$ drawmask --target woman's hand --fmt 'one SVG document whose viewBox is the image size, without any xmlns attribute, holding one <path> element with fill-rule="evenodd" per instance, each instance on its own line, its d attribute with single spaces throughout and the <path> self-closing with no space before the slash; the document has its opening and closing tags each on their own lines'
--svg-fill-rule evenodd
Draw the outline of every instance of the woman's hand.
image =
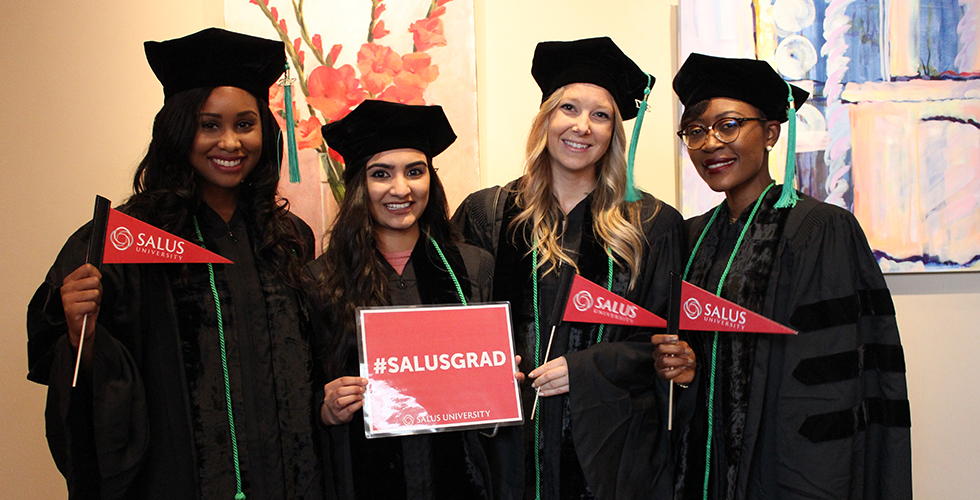
<svg viewBox="0 0 980 500">
<path fill-rule="evenodd" d="M 525 378 L 524 374 L 518 370 L 514 374 L 516 381 L 520 384 L 524 382 Z M 519 367 L 521 360 L 522 359 L 520 355 L 515 355 L 515 366 Z"/>
<path fill-rule="evenodd" d="M 103 290 L 101 282 L 102 275 L 99 270 L 90 264 L 84 264 L 78 268 L 66 277 L 60 290 L 69 336 L 69 340 L 73 348 L 77 350 L 80 342 L 83 321 L 86 325 L 85 330 L 85 345 L 83 346 L 82 361 L 85 366 L 90 365 L 92 355 L 91 351 L 95 333 L 95 327 L 98 317 Z M 83 318 L 88 315 L 87 321 Z"/>
<path fill-rule="evenodd" d="M 651 340 L 655 347 L 653 354 L 658 375 L 665 380 L 684 385 L 690 384 L 694 380 L 696 364 L 696 356 L 686 341 L 680 341 L 676 335 L 654 335 Z"/>
<path fill-rule="evenodd" d="M 569 392 L 569 385 L 568 368 L 565 358 L 562 356 L 546 363 L 540 366 L 527 375 L 534 380 L 532 387 L 540 390 L 540 396 L 550 396 L 563 394 Z"/>
<path fill-rule="evenodd" d="M 321 420 L 326 425 L 337 425 L 349 422 L 352 418 L 354 413 L 364 405 L 364 394 L 369 380 L 360 377 L 346 376 L 334 380 L 324 386 L 325 395 L 320 411 Z"/>
</svg>

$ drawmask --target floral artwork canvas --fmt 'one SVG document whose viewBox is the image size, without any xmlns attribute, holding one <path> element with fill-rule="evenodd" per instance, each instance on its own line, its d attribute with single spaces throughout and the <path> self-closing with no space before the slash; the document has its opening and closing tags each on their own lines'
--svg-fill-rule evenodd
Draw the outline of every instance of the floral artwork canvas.
<svg viewBox="0 0 980 500">
<path fill-rule="evenodd" d="M 366 98 L 411 104 L 442 105 L 459 139 L 433 162 L 449 196 L 450 209 L 479 187 L 479 165 L 473 0 L 417 0 L 396 2 L 377 0 L 225 0 L 226 29 L 283 41 L 287 47 L 293 103 L 292 114 L 300 166 L 301 183 L 291 183 L 286 172 L 286 153 L 279 193 L 290 201 L 290 209 L 311 226 L 318 237 L 327 233 L 343 194 L 343 159 L 324 143 L 319 127 L 343 117 Z M 286 126 L 285 87 L 275 84 L 270 90 L 270 106 L 281 127 Z"/>
<path fill-rule="evenodd" d="M 693 52 L 728 57 L 754 58 L 768 61 L 787 80 L 812 93 L 798 114 L 797 186 L 803 193 L 850 210 L 859 220 L 884 273 L 980 270 L 980 25 L 980 0 L 679 0 L 679 62 Z M 679 143 L 681 163 L 681 212 L 687 217 L 703 213 L 722 200 L 704 186 Z M 778 144 L 771 170 L 781 182 L 785 143 Z M 788 135 L 784 124 L 781 142 Z"/>
</svg>

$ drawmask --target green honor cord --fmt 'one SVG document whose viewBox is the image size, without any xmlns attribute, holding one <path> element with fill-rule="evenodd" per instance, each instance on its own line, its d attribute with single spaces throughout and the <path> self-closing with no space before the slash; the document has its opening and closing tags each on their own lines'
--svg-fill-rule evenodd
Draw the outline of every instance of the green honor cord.
<svg viewBox="0 0 980 500">
<path fill-rule="evenodd" d="M 232 406 L 230 384 L 222 317 L 219 296 L 216 288 L 214 271 L 212 263 L 207 263 L 210 284 L 215 303 L 224 382 L 228 417 L 235 471 L 237 492 L 235 496 L 235 500 L 244 500 L 245 496 L 241 487 L 241 477 L 236 434 Z M 456 276 L 438 244 L 433 238 L 429 237 L 430 242 L 432 243 L 447 269 L 462 303 L 465 307 L 467 303 Z M 195 215 L 193 220 L 197 237 L 201 242 L 201 247 L 205 248 L 203 237 Z"/>
<path fill-rule="evenodd" d="M 536 244 L 532 247 L 532 297 L 534 308 L 535 350 L 535 362 L 538 367 L 542 364 L 540 352 L 540 320 L 538 296 L 538 275 L 537 268 L 538 258 Z M 539 416 L 534 421 L 535 431 L 534 450 L 535 472 L 536 477 L 535 486 L 535 496 L 536 500 L 540 500 L 541 496 L 540 439 L 540 430 L 539 425 L 542 409 L 538 411 Z M 607 247 L 608 267 L 607 290 L 611 290 L 613 275 L 613 261 L 611 252 Z M 596 343 L 600 343 L 602 338 L 604 328 L 604 324 L 600 324 Z"/>
<path fill-rule="evenodd" d="M 708 494 L 712 442 L 714 422 L 714 395 L 716 375 L 716 360 L 719 334 L 716 330 L 713 336 L 708 398 L 707 406 L 708 418 L 708 424 L 705 457 L 705 467 L 703 489 L 703 499 L 707 500 Z M 769 184 L 756 201 L 748 219 L 739 236 L 716 288 L 716 295 L 721 296 L 722 287 L 745 236 L 759 209 L 766 195 L 775 184 L 774 182 Z M 697 252 L 703 240 L 722 207 L 721 203 L 715 210 L 701 234 L 690 256 L 684 272 L 684 279 L 686 280 Z"/>
<path fill-rule="evenodd" d="M 460 285 L 449 263 L 435 239 L 430 236 L 427 237 L 436 250 L 447 270 L 454 284 L 462 305 L 466 306 L 467 302 L 463 293 Z"/>
<path fill-rule="evenodd" d="M 226 403 L 235 471 L 237 492 L 235 496 L 235 500 L 242 500 L 246 498 L 242 490 L 241 476 L 237 444 L 237 439 L 232 408 L 231 393 L 227 361 L 225 340 L 223 330 L 223 323 L 219 296 L 216 288 L 214 271 L 212 263 L 207 263 L 210 284 L 214 299 L 217 321 L 226 399 Z M 201 242 L 201 247 L 206 249 L 196 216 L 193 219 L 196 235 Z"/>
</svg>

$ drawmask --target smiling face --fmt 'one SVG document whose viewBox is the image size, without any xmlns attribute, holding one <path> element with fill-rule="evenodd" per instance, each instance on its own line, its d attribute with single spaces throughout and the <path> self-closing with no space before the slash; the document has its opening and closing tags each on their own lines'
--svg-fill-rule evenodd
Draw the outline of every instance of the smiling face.
<svg viewBox="0 0 980 500">
<path fill-rule="evenodd" d="M 756 199 L 771 181 L 768 166 L 768 152 L 765 147 L 774 145 L 778 138 L 780 129 L 778 120 L 767 121 L 747 121 L 742 124 L 737 139 L 728 144 L 722 143 L 710 131 L 703 145 L 697 149 L 688 149 L 689 156 L 700 176 L 713 191 L 725 192 L 730 202 L 735 198 Z M 752 105 L 739 100 L 718 97 L 711 99 L 705 111 L 698 117 L 683 126 L 702 125 L 705 129 L 724 117 L 745 118 L 763 117 L 762 113 Z"/>
<path fill-rule="evenodd" d="M 599 86 L 586 83 L 574 83 L 566 86 L 562 97 L 557 106 L 552 112 L 548 123 L 547 146 L 553 170 L 564 170 L 569 173 L 589 172 L 594 175 L 596 163 L 601 159 L 608 149 L 614 129 L 615 102 L 609 92 Z"/>
<path fill-rule="evenodd" d="M 198 187 L 204 199 L 237 194 L 239 187 L 258 162 L 262 152 L 262 134 L 257 100 L 246 91 L 235 87 L 219 87 L 214 89 L 202 107 L 198 117 L 198 126 L 190 156 L 190 162 L 196 172 Z"/>
<path fill-rule="evenodd" d="M 375 232 L 379 239 L 390 237 L 407 237 L 417 239 L 419 232 L 418 222 L 428 203 L 430 179 L 426 155 L 417 150 L 406 148 L 381 152 L 371 157 L 366 166 L 367 190 L 370 202 L 370 212 L 374 222 Z M 391 247 L 382 243 L 382 247 Z"/>
</svg>

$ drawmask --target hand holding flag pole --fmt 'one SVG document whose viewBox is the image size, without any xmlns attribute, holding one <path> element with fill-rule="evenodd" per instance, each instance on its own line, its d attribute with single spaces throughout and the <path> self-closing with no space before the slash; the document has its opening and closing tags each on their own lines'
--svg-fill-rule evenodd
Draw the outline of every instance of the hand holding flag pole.
<svg viewBox="0 0 980 500">
<path fill-rule="evenodd" d="M 613 324 L 638 327 L 667 328 L 667 334 L 676 336 L 681 330 L 694 331 L 783 334 L 793 334 L 797 332 L 682 280 L 678 274 L 670 273 L 669 322 L 619 296 L 574 273 L 566 273 L 574 276 L 568 278 L 564 277 L 559 293 L 559 298 L 568 297 L 556 303 L 552 316 L 552 325 L 556 326 L 562 321 L 602 324 Z M 673 382 L 671 382 L 668 421 L 668 429 L 672 429 L 673 411 Z M 671 355 L 676 357 L 679 350 L 670 347 Z M 661 340 L 665 335 L 655 335 L 653 341 Z M 551 340 L 544 362 L 550 356 Z M 564 283 L 564 279 L 571 279 L 570 287 Z M 532 411 L 532 420 L 537 403 L 537 396 Z M 672 362 L 667 364 L 682 366 Z"/>
<path fill-rule="evenodd" d="M 103 259 L 104 247 L 110 207 L 110 203 L 108 199 L 96 195 L 96 199 L 93 218 L 93 232 L 88 247 L 86 255 L 86 264 L 91 264 L 97 269 L 101 269 Z M 72 387 L 76 387 L 78 374 L 83 352 L 85 339 L 85 333 L 87 328 L 88 314 L 86 313 L 83 318 L 79 343 L 72 383 Z"/>
<path fill-rule="evenodd" d="M 675 335 L 681 330 L 692 331 L 725 332 L 757 334 L 796 334 L 797 332 L 778 323 L 680 279 L 679 275 L 672 272 L 670 292 L 668 334 Z M 671 380 L 669 397 L 668 430 L 672 430 L 674 384 Z"/>
<path fill-rule="evenodd" d="M 97 195 L 93 220 L 93 231 L 86 254 L 86 262 L 101 270 L 101 264 L 148 263 L 217 263 L 232 264 L 232 261 L 198 246 L 186 240 L 111 208 L 111 202 L 103 197 Z M 89 314 L 84 314 L 82 321 L 82 326 L 72 384 L 75 388 L 81 362 Z M 106 246 L 106 239 L 111 240 L 111 245 Z"/>
<path fill-rule="evenodd" d="M 552 339 L 556 325 L 563 321 L 626 326 L 662 328 L 666 326 L 666 321 L 635 304 L 575 273 L 568 272 L 562 278 L 556 303 L 552 316 Z M 551 340 L 544 362 L 549 359 Z M 532 420 L 537 403 L 537 396 L 532 411 Z"/>
<path fill-rule="evenodd" d="M 546 351 L 545 356 L 541 363 L 542 364 L 546 363 L 550 356 L 550 352 L 555 332 L 557 327 L 562 321 L 571 290 L 574 277 L 577 275 L 571 270 L 566 270 L 560 278 L 559 284 L 555 301 L 549 321 L 552 326 Z M 534 420 L 537 405 L 540 397 L 540 386 L 535 390 L 535 397 L 531 413 L 530 419 Z"/>
</svg>

